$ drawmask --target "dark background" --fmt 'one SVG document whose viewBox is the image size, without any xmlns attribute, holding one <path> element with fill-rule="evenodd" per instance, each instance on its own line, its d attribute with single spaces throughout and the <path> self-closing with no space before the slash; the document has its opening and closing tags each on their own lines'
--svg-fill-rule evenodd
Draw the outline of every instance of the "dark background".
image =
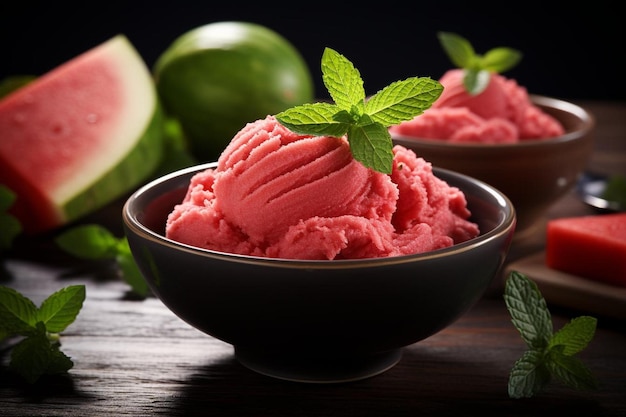
<svg viewBox="0 0 626 417">
<path fill-rule="evenodd" d="M 567 99 L 626 100 L 626 67 L 624 63 L 624 22 L 620 14 L 605 1 L 563 2 L 567 7 L 556 7 L 547 0 L 541 2 L 511 1 L 499 8 L 476 1 L 405 2 L 379 1 L 367 6 L 361 3 L 327 2 L 293 2 L 276 5 L 266 2 L 157 1 L 153 2 L 77 2 L 70 7 L 50 1 L 40 5 L 29 1 L 14 0 L 0 4 L 0 78 L 16 74 L 41 74 L 119 33 L 125 33 L 151 68 L 161 52 L 179 35 L 197 26 L 216 21 L 237 20 L 260 23 L 283 35 L 302 53 L 312 72 L 318 97 L 328 97 L 321 82 L 320 59 L 325 46 L 332 47 L 350 59 L 362 74 L 367 94 L 372 94 L 391 82 L 411 76 L 429 76 L 437 79 L 452 65 L 438 43 L 436 33 L 441 30 L 455 32 L 469 39 L 480 54 L 498 45 L 520 49 L 524 54 L 521 64 L 504 74 L 515 79 L 532 93 Z"/>
</svg>

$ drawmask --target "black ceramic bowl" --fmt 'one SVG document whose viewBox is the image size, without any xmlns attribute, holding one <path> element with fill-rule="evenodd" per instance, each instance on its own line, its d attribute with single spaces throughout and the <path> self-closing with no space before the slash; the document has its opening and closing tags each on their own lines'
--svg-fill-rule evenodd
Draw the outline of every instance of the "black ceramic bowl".
<svg viewBox="0 0 626 417">
<path fill-rule="evenodd" d="M 410 137 L 392 133 L 393 142 L 412 150 L 419 156 L 430 162 L 435 166 L 461 173 L 483 181 L 493 186 L 508 196 L 515 206 L 517 218 L 516 234 L 521 236 L 534 231 L 549 208 L 575 186 L 590 159 L 593 148 L 595 118 L 585 109 L 570 102 L 531 94 L 531 101 L 544 111 L 559 120 L 566 130 L 564 135 L 548 139 L 530 140 L 509 144 L 453 143 L 444 140 Z"/>
<path fill-rule="evenodd" d="M 421 254 L 386 258 L 332 261 L 305 261 L 252 257 L 206 250 L 179 243 L 163 236 L 167 214 L 182 200 L 193 173 L 216 165 L 212 163 L 189 168 L 169 174 L 142 187 L 128 199 L 123 209 L 123 221 L 131 250 L 141 271 L 154 294 L 181 319 L 205 333 L 233 345 L 236 358 L 245 366 L 264 374 L 283 379 L 313 382 L 336 382 L 360 379 L 380 373 L 395 365 L 401 357 L 402 348 L 433 335 L 453 322 L 471 308 L 489 286 L 501 267 L 508 251 L 516 220 L 512 204 L 502 193 L 480 181 L 443 169 L 433 169 L 436 175 L 465 193 L 473 219 L 480 227 L 480 236 L 452 247 Z"/>
</svg>

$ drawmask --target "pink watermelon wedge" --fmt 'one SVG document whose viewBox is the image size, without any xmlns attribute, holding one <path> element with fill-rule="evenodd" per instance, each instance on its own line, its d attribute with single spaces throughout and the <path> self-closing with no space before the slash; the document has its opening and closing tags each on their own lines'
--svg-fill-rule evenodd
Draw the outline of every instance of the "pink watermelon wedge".
<svg viewBox="0 0 626 417">
<path fill-rule="evenodd" d="M 0 99 L 0 181 L 18 195 L 11 212 L 19 219 L 25 232 L 30 234 L 46 231 L 70 222 L 96 210 L 136 187 L 153 172 L 161 159 L 163 115 L 149 69 L 125 35 L 118 35 L 65 63 Z"/>
</svg>

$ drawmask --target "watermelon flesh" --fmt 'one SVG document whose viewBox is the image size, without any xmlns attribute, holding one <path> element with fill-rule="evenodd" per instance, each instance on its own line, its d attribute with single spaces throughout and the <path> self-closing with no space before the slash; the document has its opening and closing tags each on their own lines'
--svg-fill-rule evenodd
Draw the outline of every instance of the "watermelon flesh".
<svg viewBox="0 0 626 417">
<path fill-rule="evenodd" d="M 103 206 L 136 187 L 154 171 L 160 161 L 162 152 L 163 115 L 149 70 L 140 56 L 125 36 L 118 35 L 52 70 L 0 100 L 0 181 L 18 195 L 12 210 L 26 233 L 37 233 L 49 230 L 77 219 Z"/>
<path fill-rule="evenodd" d="M 613 285 L 626 287 L 626 213 L 615 213 L 611 214 L 594 215 L 555 219 L 548 222 L 546 240 L 546 265 L 554 269 Z"/>
</svg>

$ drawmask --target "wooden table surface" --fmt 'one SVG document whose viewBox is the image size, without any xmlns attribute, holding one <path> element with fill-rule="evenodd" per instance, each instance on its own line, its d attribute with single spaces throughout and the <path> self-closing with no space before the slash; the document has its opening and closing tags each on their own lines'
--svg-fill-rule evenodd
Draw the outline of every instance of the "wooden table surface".
<svg viewBox="0 0 626 417">
<path fill-rule="evenodd" d="M 592 342 L 579 356 L 601 383 L 599 391 L 576 391 L 553 381 L 545 391 L 530 399 L 510 399 L 507 393 L 508 373 L 526 347 L 511 322 L 502 297 L 498 281 L 472 309 L 452 325 L 427 339 L 405 348 L 401 361 L 385 373 L 360 381 L 336 384 L 306 384 L 278 380 L 255 373 L 236 362 L 231 346 L 195 330 L 177 317 L 153 297 L 142 300 L 127 296 L 129 287 L 116 276 L 110 264 L 79 262 L 62 255 L 44 238 L 20 243 L 17 249 L 5 255 L 0 268 L 0 284 L 18 290 L 38 304 L 52 292 L 71 284 L 86 284 L 87 297 L 78 318 L 61 334 L 62 350 L 76 363 L 66 376 L 44 378 L 32 386 L 22 383 L 7 370 L 10 347 L 9 343 L 0 344 L 0 416 L 187 416 L 196 415 L 237 416 L 390 416 L 447 415 L 510 416 L 541 415 L 592 416 L 626 416 L 626 327 L 623 320 L 598 315 L 597 332 Z M 579 102 L 597 117 L 597 140 L 589 169 L 597 172 L 626 174 L 626 103 Z M 572 192 L 552 207 L 546 218 L 592 213 Z M 574 317 L 591 313 L 548 303 L 557 329 Z M 542 248 L 543 241 L 539 232 L 527 242 L 517 242 L 511 253 L 512 259 Z"/>
</svg>

